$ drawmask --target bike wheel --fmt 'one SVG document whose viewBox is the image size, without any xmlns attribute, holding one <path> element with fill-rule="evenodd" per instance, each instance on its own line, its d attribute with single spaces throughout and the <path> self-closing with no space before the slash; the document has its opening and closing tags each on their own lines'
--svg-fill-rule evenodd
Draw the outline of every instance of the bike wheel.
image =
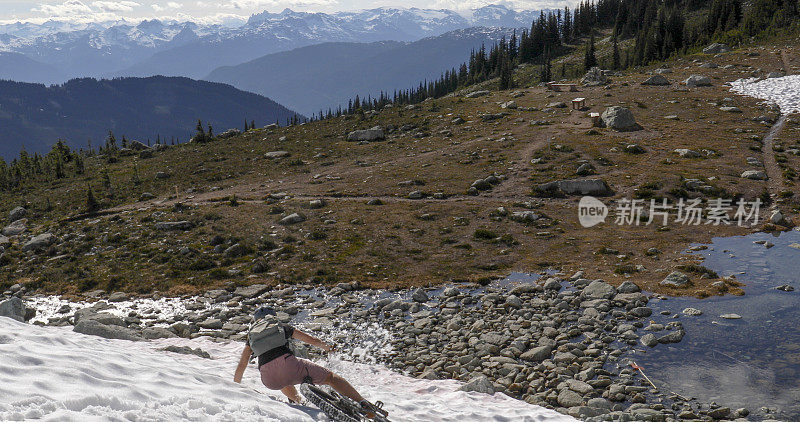
<svg viewBox="0 0 800 422">
<path fill-rule="evenodd" d="M 301 384 L 299 390 L 307 400 L 316 406 L 326 414 L 333 422 L 362 422 L 363 418 L 356 404 L 350 400 L 343 397 L 332 391 L 326 391 L 316 386 L 307 384 Z M 347 403 L 348 400 L 353 403 Z"/>
</svg>

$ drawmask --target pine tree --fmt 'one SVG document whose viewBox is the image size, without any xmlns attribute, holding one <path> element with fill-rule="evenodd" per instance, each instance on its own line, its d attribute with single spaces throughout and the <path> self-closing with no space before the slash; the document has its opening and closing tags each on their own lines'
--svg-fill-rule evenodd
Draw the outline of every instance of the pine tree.
<svg viewBox="0 0 800 422">
<path fill-rule="evenodd" d="M 593 33 L 590 38 L 589 44 L 586 50 L 586 54 L 584 60 L 584 67 L 587 71 L 593 67 L 597 67 L 597 59 L 595 53 L 595 39 Z"/>
<path fill-rule="evenodd" d="M 512 66 L 509 59 L 507 55 L 503 55 L 501 59 L 500 68 L 500 85 L 499 90 L 505 90 L 510 89 L 514 87 L 513 76 L 513 71 Z"/>
<path fill-rule="evenodd" d="M 611 68 L 615 70 L 620 69 L 621 64 L 620 62 L 620 58 L 618 46 L 617 37 L 616 35 L 613 35 L 613 47 L 612 60 L 612 64 Z"/>
<path fill-rule="evenodd" d="M 91 186 L 87 186 L 86 212 L 91 213 L 95 211 L 100 207 L 95 197 Z"/>
<path fill-rule="evenodd" d="M 103 186 L 106 191 L 106 192 L 110 192 L 112 188 L 109 173 L 107 168 L 103 168 L 101 172 L 101 178 Z"/>
<path fill-rule="evenodd" d="M 133 168 L 132 183 L 135 185 L 139 185 L 141 182 L 141 178 L 140 180 L 138 169 L 138 165 L 135 164 Z"/>
</svg>

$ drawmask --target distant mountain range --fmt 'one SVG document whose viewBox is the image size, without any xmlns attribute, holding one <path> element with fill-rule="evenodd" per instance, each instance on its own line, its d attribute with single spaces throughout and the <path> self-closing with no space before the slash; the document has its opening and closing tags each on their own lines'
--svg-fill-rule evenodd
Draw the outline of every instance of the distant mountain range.
<svg viewBox="0 0 800 422">
<path fill-rule="evenodd" d="M 260 13 L 237 25 L 207 25 L 191 22 L 149 20 L 136 24 L 126 22 L 96 23 L 81 25 L 52 21 L 43 24 L 19 23 L 0 25 L 0 51 L 20 54 L 32 60 L 21 64 L 22 56 L 5 54 L 0 57 L 0 79 L 23 80 L 47 83 L 60 82 L 76 77 L 141 76 L 161 75 L 200 78 L 221 66 L 240 64 L 273 53 L 326 42 L 414 41 L 459 29 L 477 26 L 498 27 L 528 27 L 539 11 L 513 11 L 499 4 L 476 9 L 464 15 L 448 10 L 380 8 L 355 12 L 342 12 L 333 14 L 297 12 L 287 9 L 280 13 Z"/>
<path fill-rule="evenodd" d="M 129 139 L 155 142 L 159 135 L 163 141 L 175 137 L 184 143 L 194 133 L 197 119 L 213 125 L 216 134 L 230 128 L 243 128 L 245 120 L 253 120 L 260 126 L 277 122 L 285 123 L 295 113 L 263 96 L 238 90 L 228 85 L 176 77 L 157 76 L 146 78 L 121 78 L 112 80 L 76 79 L 63 84 L 49 87 L 40 84 L 0 81 L 0 156 L 9 159 L 17 155 L 23 146 L 29 153 L 48 151 L 57 140 L 62 139 L 74 148 L 86 148 L 89 142 L 96 147 L 102 145 L 109 130 L 113 130 L 119 140 L 124 134 Z"/>
<path fill-rule="evenodd" d="M 478 49 L 483 43 L 488 46 L 504 37 L 510 37 L 513 29 L 477 27 L 452 31 L 440 36 L 426 38 L 415 42 L 384 41 L 371 43 L 324 43 L 268 55 L 243 64 L 218 68 L 203 79 L 211 81 L 227 83 L 240 89 L 265 95 L 294 110 L 310 115 L 341 105 L 346 106 L 347 102 L 357 94 L 363 97 L 368 95 L 377 96 L 382 91 L 390 93 L 394 90 L 414 88 L 422 81 L 438 78 L 442 72 L 458 66 L 467 60 L 472 49 Z"/>
</svg>

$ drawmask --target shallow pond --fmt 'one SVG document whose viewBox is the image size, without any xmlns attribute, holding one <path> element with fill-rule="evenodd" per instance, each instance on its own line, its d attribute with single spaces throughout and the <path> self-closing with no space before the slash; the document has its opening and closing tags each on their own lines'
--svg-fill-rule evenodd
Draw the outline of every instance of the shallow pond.
<svg viewBox="0 0 800 422">
<path fill-rule="evenodd" d="M 661 324 L 680 319 L 686 328 L 686 336 L 680 344 L 656 346 L 636 355 L 635 359 L 657 386 L 707 403 L 713 401 L 733 409 L 744 407 L 755 413 L 752 420 L 759 420 L 768 415 L 779 419 L 800 421 L 800 305 L 800 293 L 775 290 L 776 286 L 788 284 L 800 290 L 800 230 L 775 235 L 760 233 L 744 236 L 713 239 L 707 250 L 693 252 L 704 258 L 704 266 L 715 271 L 721 276 L 735 276 L 737 280 L 746 284 L 744 296 L 713 297 L 701 300 L 693 298 L 673 298 L 651 301 L 649 305 L 656 310 L 651 319 Z M 699 316 L 690 316 L 680 313 L 687 307 L 699 309 L 704 313 Z M 738 314 L 742 319 L 722 319 L 723 314 Z M 663 310 L 671 311 L 671 315 L 660 315 Z M 775 245 L 769 248 L 762 241 Z M 762 412 L 762 406 L 771 409 Z"/>
</svg>

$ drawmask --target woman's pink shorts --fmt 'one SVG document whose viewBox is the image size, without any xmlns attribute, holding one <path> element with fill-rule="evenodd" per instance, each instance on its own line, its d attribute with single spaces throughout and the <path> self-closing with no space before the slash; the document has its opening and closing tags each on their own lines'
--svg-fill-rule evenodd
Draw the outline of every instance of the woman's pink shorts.
<svg viewBox="0 0 800 422">
<path fill-rule="evenodd" d="M 332 373 L 328 370 L 305 359 L 299 359 L 290 354 L 286 354 L 266 363 L 259 368 L 262 382 L 267 388 L 274 390 L 279 390 L 285 387 L 301 384 L 306 377 L 310 376 L 314 384 L 321 384 L 325 382 Z"/>
</svg>

